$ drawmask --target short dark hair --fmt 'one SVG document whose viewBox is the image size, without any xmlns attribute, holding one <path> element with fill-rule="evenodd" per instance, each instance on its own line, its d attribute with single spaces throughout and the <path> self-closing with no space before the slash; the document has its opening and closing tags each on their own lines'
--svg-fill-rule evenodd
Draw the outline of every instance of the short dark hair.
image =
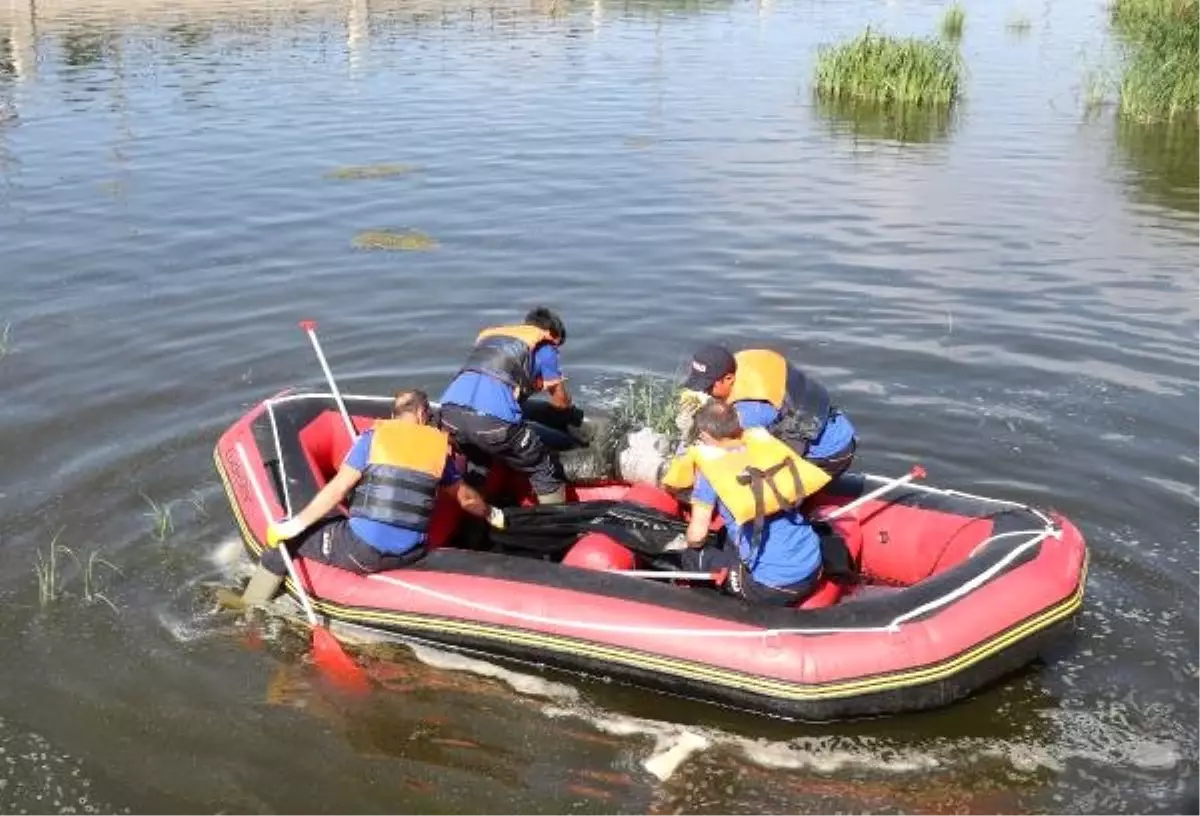
<svg viewBox="0 0 1200 816">
<path fill-rule="evenodd" d="M 423 409 L 428 416 L 430 407 L 428 395 L 421 389 L 406 389 L 397 391 L 394 396 L 392 412 L 393 417 L 397 417 L 422 410 Z"/>
<path fill-rule="evenodd" d="M 713 399 L 705 403 L 696 414 L 694 418 L 694 428 L 697 434 L 706 433 L 718 440 L 735 439 L 739 438 L 743 431 L 736 409 L 731 405 L 720 400 Z"/>
<path fill-rule="evenodd" d="M 552 310 L 544 306 L 537 306 L 528 312 L 525 318 L 525 323 L 542 329 L 554 335 L 559 345 L 565 344 L 567 334 L 565 326 L 561 318 Z"/>
</svg>

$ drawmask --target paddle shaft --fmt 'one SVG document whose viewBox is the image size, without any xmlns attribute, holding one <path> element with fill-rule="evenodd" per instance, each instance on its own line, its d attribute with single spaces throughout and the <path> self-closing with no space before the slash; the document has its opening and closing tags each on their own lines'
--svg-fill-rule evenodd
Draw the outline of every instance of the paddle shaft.
<svg viewBox="0 0 1200 816">
<path fill-rule="evenodd" d="M 300 321 L 300 326 L 308 336 L 314 349 L 336 402 L 352 442 L 356 441 L 358 436 L 343 399 L 329 367 L 316 333 L 316 322 L 310 320 Z"/>
<path fill-rule="evenodd" d="M 670 580 L 705 580 L 722 583 L 727 574 L 727 570 L 712 572 L 657 571 L 653 570 L 615 570 L 606 570 L 611 573 L 631 577 Z"/>
<path fill-rule="evenodd" d="M 838 508 L 815 520 L 824 521 L 831 521 L 894 489 L 917 479 L 923 478 L 926 474 L 925 470 L 919 465 L 914 465 L 910 472 L 886 483 L 849 503 Z"/>
<path fill-rule="evenodd" d="M 278 546 L 290 577 L 297 588 L 302 606 L 311 626 L 315 627 L 319 625 L 314 611 L 289 553 L 285 542 L 281 542 Z M 269 523 L 272 519 L 272 515 L 261 487 L 252 469 L 244 447 L 241 442 L 237 442 L 236 446 L 241 462 L 264 517 Z"/>
</svg>

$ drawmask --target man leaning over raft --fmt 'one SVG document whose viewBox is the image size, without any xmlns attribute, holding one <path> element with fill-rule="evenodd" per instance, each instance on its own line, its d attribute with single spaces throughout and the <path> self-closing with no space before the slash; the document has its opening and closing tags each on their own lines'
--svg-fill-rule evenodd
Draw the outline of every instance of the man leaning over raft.
<svg viewBox="0 0 1200 816">
<path fill-rule="evenodd" d="M 448 434 L 429 425 L 430 407 L 427 395 L 421 390 L 403 390 L 395 394 L 391 419 L 381 420 L 364 432 L 350 449 L 335 477 L 294 518 L 268 526 L 266 551 L 240 600 L 247 605 L 266 603 L 275 595 L 287 573 L 284 561 L 277 548 L 281 543 L 296 555 L 360 574 L 396 569 L 409 565 L 425 556 L 427 531 L 439 486 L 450 492 L 466 512 L 484 519 L 497 529 L 505 526 L 502 510 L 489 506 L 477 492 L 464 483 L 453 460 Z M 347 517 L 326 518 L 357 485 L 357 489 Z"/>
</svg>

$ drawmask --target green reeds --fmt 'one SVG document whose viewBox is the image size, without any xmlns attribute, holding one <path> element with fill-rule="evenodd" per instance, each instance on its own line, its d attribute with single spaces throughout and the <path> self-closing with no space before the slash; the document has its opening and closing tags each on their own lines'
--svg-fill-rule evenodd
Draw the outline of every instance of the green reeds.
<svg viewBox="0 0 1200 816">
<path fill-rule="evenodd" d="M 68 548 L 58 543 L 62 530 L 58 530 L 52 538 L 48 547 L 48 551 L 45 555 L 40 548 L 36 551 L 36 561 L 34 567 L 37 579 L 40 605 L 44 608 L 55 602 L 60 598 L 62 590 L 58 565 L 58 554 L 63 551 L 75 557 Z"/>
<path fill-rule="evenodd" d="M 1200 0 L 1115 0 L 1111 8 L 1112 24 L 1125 43 L 1126 53 L 1119 95 L 1119 113 L 1126 118 L 1144 122 L 1196 118 L 1200 108 Z"/>
<path fill-rule="evenodd" d="M 8 355 L 12 351 L 11 340 L 11 323 L 6 322 L 2 332 L 0 332 L 0 359 Z"/>
<path fill-rule="evenodd" d="M 1011 33 L 1020 36 L 1028 34 L 1032 27 L 1032 23 L 1028 16 L 1022 15 L 1018 15 L 1009 19 L 1006 25 L 1006 29 Z"/>
<path fill-rule="evenodd" d="M 947 40 L 956 41 L 961 39 L 965 24 L 965 10 L 960 4 L 956 3 L 948 8 L 942 18 L 940 26 L 942 34 Z"/>
<path fill-rule="evenodd" d="M 877 34 L 869 30 L 848 43 L 822 47 L 818 53 L 814 91 L 821 100 L 851 100 L 881 105 L 951 106 L 960 94 L 962 66 L 960 56 L 955 48 L 937 39 L 901 38 Z"/>
<path fill-rule="evenodd" d="M 152 519 L 152 536 L 161 543 L 165 542 L 174 528 L 171 505 L 170 503 L 159 504 L 144 493 L 140 493 L 151 509 L 142 515 Z"/>
<path fill-rule="evenodd" d="M 63 529 L 59 529 L 52 538 L 45 554 L 41 549 L 36 550 L 34 568 L 38 584 L 39 604 L 43 609 L 59 601 L 63 594 L 64 586 L 61 577 L 59 554 L 65 554 L 73 560 L 80 571 L 83 587 L 83 599 L 89 604 L 99 602 L 106 603 L 114 612 L 119 614 L 117 607 L 104 593 L 98 590 L 97 567 L 104 566 L 119 574 L 121 570 L 94 550 L 89 555 L 85 565 L 74 551 L 58 542 Z"/>
</svg>

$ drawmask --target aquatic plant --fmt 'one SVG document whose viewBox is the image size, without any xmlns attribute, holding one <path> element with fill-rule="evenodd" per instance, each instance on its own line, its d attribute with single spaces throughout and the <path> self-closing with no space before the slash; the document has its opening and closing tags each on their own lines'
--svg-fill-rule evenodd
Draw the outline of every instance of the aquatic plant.
<svg viewBox="0 0 1200 816">
<path fill-rule="evenodd" d="M 192 490 L 187 500 L 193 506 L 195 513 L 197 519 L 204 519 L 208 518 L 208 512 L 205 505 L 205 499 L 203 493 L 197 488 Z"/>
<path fill-rule="evenodd" d="M 89 603 L 102 602 L 108 605 L 115 613 L 119 614 L 117 607 L 106 595 L 96 590 L 96 578 L 95 567 L 104 565 L 120 575 L 122 572 L 118 567 L 99 555 L 98 551 L 93 550 L 89 555 L 86 566 L 83 570 L 83 584 L 84 600 Z"/>
<path fill-rule="evenodd" d="M 1125 44 L 1124 70 L 1120 85 L 1118 110 L 1122 117 L 1144 122 L 1170 120 L 1185 117 L 1195 119 L 1200 111 L 1200 0 L 1116 0 L 1111 7 L 1111 22 Z"/>
<path fill-rule="evenodd" d="M 1028 16 L 1022 15 L 1018 15 L 1009 19 L 1006 25 L 1006 29 L 1011 33 L 1018 35 L 1025 35 L 1032 29 L 1032 23 Z"/>
<path fill-rule="evenodd" d="M 422 251 L 435 249 L 438 245 L 433 237 L 416 230 L 393 231 L 394 230 L 366 230 L 359 233 L 354 237 L 352 244 L 355 248 L 375 250 Z"/>
<path fill-rule="evenodd" d="M 965 24 L 965 10 L 960 3 L 953 3 L 946 11 L 942 18 L 940 26 L 942 34 L 945 38 L 955 41 L 961 39 Z"/>
<path fill-rule="evenodd" d="M 43 608 L 57 601 L 61 595 L 62 590 L 59 579 L 58 560 L 58 552 L 65 552 L 73 556 L 73 552 L 68 548 L 58 543 L 62 530 L 61 528 L 52 538 L 49 544 L 47 553 L 43 554 L 40 548 L 36 551 L 36 561 L 34 567 L 38 582 L 39 602 Z"/>
<path fill-rule="evenodd" d="M 818 51 L 814 89 L 818 98 L 824 100 L 852 100 L 884 105 L 949 106 L 959 97 L 962 67 L 956 48 L 935 39 L 901 38 L 877 34 L 868 29 L 865 33 L 848 42 L 833 46 L 824 46 Z"/>
<path fill-rule="evenodd" d="M 156 502 L 144 493 L 140 493 L 151 509 L 142 515 L 151 518 L 153 523 L 152 534 L 157 541 L 164 542 L 174 529 L 171 506 L 169 502 L 161 504 Z"/>
<path fill-rule="evenodd" d="M 397 164 L 378 164 L 374 165 L 349 166 L 336 168 L 324 174 L 325 179 L 340 180 L 363 180 L 389 178 L 409 174 L 417 169 L 415 165 Z"/>
<path fill-rule="evenodd" d="M 0 332 L 0 359 L 8 355 L 12 351 L 11 340 L 11 323 L 6 322 L 2 332 Z"/>
</svg>

